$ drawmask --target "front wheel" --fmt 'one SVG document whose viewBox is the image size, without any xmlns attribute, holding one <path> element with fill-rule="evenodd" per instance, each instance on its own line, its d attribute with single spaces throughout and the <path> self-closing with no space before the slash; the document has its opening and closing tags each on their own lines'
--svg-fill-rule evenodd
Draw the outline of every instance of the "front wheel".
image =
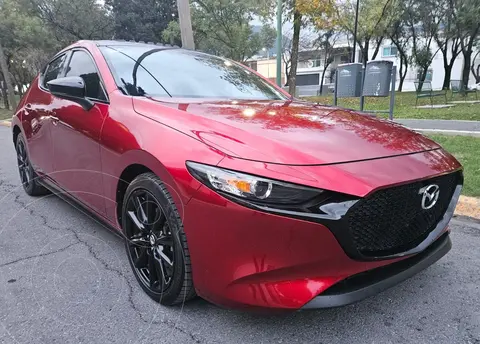
<svg viewBox="0 0 480 344">
<path fill-rule="evenodd" d="M 154 300 L 164 305 L 172 305 L 182 303 L 194 297 L 195 293 L 192 278 L 190 258 L 182 222 L 171 196 L 160 179 L 154 173 L 144 173 L 135 178 L 128 187 L 125 194 L 122 210 L 122 226 L 125 237 L 127 254 L 134 274 L 144 291 Z"/>
</svg>

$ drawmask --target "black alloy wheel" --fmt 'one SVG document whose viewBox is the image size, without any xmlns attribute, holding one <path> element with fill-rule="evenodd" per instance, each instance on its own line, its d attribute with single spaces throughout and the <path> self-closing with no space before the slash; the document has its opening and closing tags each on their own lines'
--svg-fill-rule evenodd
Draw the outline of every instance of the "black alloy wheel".
<svg viewBox="0 0 480 344">
<path fill-rule="evenodd" d="M 34 170 L 32 165 L 28 156 L 26 144 L 22 134 L 18 134 L 16 143 L 17 163 L 21 182 L 24 189 L 27 194 L 31 196 L 38 196 L 43 195 L 48 193 L 49 191 L 39 183 L 38 177 Z"/>
<path fill-rule="evenodd" d="M 23 140 L 19 140 L 17 144 L 17 162 L 21 181 L 24 187 L 28 188 L 33 179 L 32 169 L 27 154 L 25 146 Z"/>
<path fill-rule="evenodd" d="M 171 305 L 181 303 L 195 297 L 195 292 L 191 275 L 191 269 L 190 258 L 182 223 L 174 202 L 161 180 L 154 173 L 145 173 L 132 180 L 126 191 L 122 208 L 122 226 L 126 241 L 126 248 L 130 264 L 136 277 L 142 288 L 152 299 L 165 305 Z"/>
<path fill-rule="evenodd" d="M 157 293 L 161 293 L 168 289 L 172 279 L 174 271 L 174 248 L 172 234 L 167 221 L 165 213 L 158 202 L 148 190 L 142 189 L 136 189 L 130 196 L 127 202 L 127 215 L 129 219 L 125 228 L 127 236 L 129 253 L 132 258 L 136 272 L 141 278 L 143 284 L 153 292 Z"/>
</svg>

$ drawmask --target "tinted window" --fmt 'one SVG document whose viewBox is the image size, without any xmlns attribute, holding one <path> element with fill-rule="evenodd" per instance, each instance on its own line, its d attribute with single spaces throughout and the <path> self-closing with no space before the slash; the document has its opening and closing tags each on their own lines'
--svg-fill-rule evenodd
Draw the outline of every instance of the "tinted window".
<svg viewBox="0 0 480 344">
<path fill-rule="evenodd" d="M 86 88 L 86 96 L 90 98 L 102 100 L 107 100 L 100 82 L 100 78 L 97 72 L 97 70 L 93 61 L 89 54 L 83 51 L 79 50 L 78 51 L 74 51 L 68 67 L 67 68 L 66 76 L 80 76 L 84 80 Z"/>
<path fill-rule="evenodd" d="M 61 72 L 62 72 L 64 63 L 65 61 L 65 55 L 62 55 L 50 63 L 47 68 L 43 78 L 43 83 L 44 87 L 47 87 L 47 82 L 51 80 L 53 80 L 59 77 Z"/>
<path fill-rule="evenodd" d="M 286 99 L 283 95 L 267 82 L 242 66 L 222 58 L 192 51 L 176 49 L 153 48 L 148 46 L 123 46 L 119 47 L 101 47 L 102 51 L 120 84 L 131 95 L 213 98 L 256 99 Z"/>
</svg>

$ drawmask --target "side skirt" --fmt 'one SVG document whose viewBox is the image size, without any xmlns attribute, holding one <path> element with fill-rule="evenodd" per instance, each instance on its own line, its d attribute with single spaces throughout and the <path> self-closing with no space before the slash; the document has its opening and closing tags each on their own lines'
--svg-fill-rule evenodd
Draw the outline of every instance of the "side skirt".
<svg viewBox="0 0 480 344">
<path fill-rule="evenodd" d="M 52 180 L 47 177 L 43 177 L 38 180 L 40 184 L 49 190 L 55 195 L 60 198 L 73 207 L 81 212 L 86 215 L 92 216 L 95 221 L 99 223 L 104 227 L 105 227 L 114 234 L 123 239 L 122 230 L 112 223 L 109 220 L 81 201 L 74 196 L 70 194 L 62 188 L 56 183 Z"/>
</svg>

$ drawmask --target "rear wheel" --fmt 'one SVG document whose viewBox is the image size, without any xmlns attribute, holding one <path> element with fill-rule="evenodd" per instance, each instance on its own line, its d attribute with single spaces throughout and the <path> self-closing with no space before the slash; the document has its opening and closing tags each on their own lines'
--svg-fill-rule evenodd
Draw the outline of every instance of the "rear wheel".
<svg viewBox="0 0 480 344">
<path fill-rule="evenodd" d="M 143 289 L 152 299 L 165 305 L 172 305 L 185 302 L 195 296 L 195 292 L 192 279 L 190 257 L 182 222 L 175 205 L 170 195 L 161 180 L 154 173 L 144 173 L 135 178 L 128 187 L 125 194 L 122 210 L 122 226 L 125 236 L 127 254 L 135 276 Z"/>
<path fill-rule="evenodd" d="M 21 181 L 24 189 L 27 194 L 31 196 L 38 196 L 47 194 L 49 191 L 39 183 L 38 177 L 33 168 L 29 159 L 26 147 L 25 139 L 23 137 L 21 133 L 17 137 L 16 145 L 17 159 L 17 163 Z"/>
</svg>

